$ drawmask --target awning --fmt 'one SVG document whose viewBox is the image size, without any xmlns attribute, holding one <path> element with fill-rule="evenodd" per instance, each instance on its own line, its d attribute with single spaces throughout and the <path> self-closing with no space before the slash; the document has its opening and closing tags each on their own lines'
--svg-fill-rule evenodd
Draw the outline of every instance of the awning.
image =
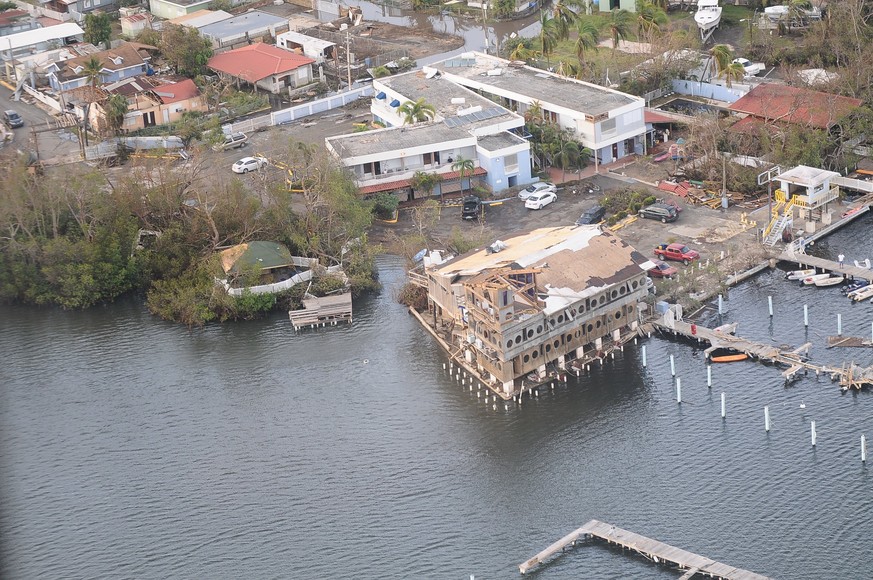
<svg viewBox="0 0 873 580">
<path fill-rule="evenodd" d="M 399 107 L 400 105 L 400 101 L 396 99 L 394 99 L 390 104 L 391 107 Z"/>
<path fill-rule="evenodd" d="M 386 93 L 384 92 L 379 92 L 376 96 L 375 98 L 381 100 L 387 99 L 386 98 Z"/>
</svg>

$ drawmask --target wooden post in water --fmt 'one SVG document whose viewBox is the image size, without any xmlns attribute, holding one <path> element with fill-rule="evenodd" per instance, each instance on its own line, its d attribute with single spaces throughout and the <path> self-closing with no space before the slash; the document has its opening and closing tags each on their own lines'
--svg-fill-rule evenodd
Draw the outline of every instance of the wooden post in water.
<svg viewBox="0 0 873 580">
<path fill-rule="evenodd" d="M 804 327 L 808 327 L 809 323 L 808 310 L 808 305 L 804 304 L 803 310 L 804 314 Z"/>
<path fill-rule="evenodd" d="M 721 395 L 721 417 L 724 419 L 726 416 L 726 396 L 724 392 L 722 392 Z"/>
<path fill-rule="evenodd" d="M 769 315 L 772 319 L 773 315 L 773 303 L 772 296 L 768 294 L 768 305 Z"/>
<path fill-rule="evenodd" d="M 864 434 L 862 434 L 861 437 L 861 458 L 862 462 L 866 463 L 867 449 L 866 442 L 866 438 Z"/>
<path fill-rule="evenodd" d="M 676 373 L 675 370 L 675 366 L 674 355 L 671 354 L 669 357 L 670 363 L 671 372 L 671 376 L 675 377 Z"/>
<path fill-rule="evenodd" d="M 811 435 L 811 443 L 814 448 L 816 445 L 816 440 L 817 436 L 816 429 L 816 423 L 815 421 L 811 421 L 810 433 Z"/>
<path fill-rule="evenodd" d="M 837 313 L 837 335 L 840 336 L 842 335 L 842 322 L 841 313 Z"/>
<path fill-rule="evenodd" d="M 677 403 L 680 404 L 682 403 L 681 394 L 681 378 L 676 377 L 676 381 Z"/>
<path fill-rule="evenodd" d="M 710 389 L 712 385 L 712 374 L 711 365 L 707 365 L 707 385 Z"/>
<path fill-rule="evenodd" d="M 646 345 L 642 345 L 642 366 L 645 368 L 647 365 L 647 360 Z"/>
<path fill-rule="evenodd" d="M 723 298 L 722 294 L 718 294 L 718 313 L 719 315 L 723 314 Z"/>
<path fill-rule="evenodd" d="M 770 430 L 770 419 L 769 406 L 765 406 L 764 409 L 765 425 L 765 429 L 768 433 Z"/>
</svg>

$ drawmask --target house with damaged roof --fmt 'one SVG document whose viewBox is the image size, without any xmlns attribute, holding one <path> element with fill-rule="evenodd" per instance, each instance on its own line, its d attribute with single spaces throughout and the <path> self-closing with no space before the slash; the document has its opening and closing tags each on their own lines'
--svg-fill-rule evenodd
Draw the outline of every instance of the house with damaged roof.
<svg viewBox="0 0 873 580">
<path fill-rule="evenodd" d="M 617 236 L 596 226 L 562 226 L 536 229 L 516 234 L 490 245 L 447 260 L 435 252 L 424 258 L 429 312 L 420 316 L 423 321 L 433 320 L 433 330 L 444 338 L 444 342 L 478 373 L 478 378 L 506 399 L 520 391 L 522 380 L 530 375 L 543 379 L 549 370 L 564 369 L 572 360 L 595 356 L 634 335 L 639 323 L 639 302 L 647 295 L 646 272 L 655 264 Z"/>
</svg>

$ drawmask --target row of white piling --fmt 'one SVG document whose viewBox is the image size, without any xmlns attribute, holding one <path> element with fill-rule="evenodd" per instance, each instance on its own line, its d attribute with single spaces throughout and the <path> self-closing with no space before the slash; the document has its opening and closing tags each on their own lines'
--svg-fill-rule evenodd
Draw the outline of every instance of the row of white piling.
<svg viewBox="0 0 873 580">
<path fill-rule="evenodd" d="M 808 304 L 803 304 L 803 319 L 805 328 L 809 326 L 809 313 Z M 837 312 L 837 335 L 842 337 L 842 314 Z M 772 295 L 768 295 L 768 312 L 771 319 L 774 315 Z M 719 314 L 722 314 L 722 298 L 719 294 Z M 873 342 L 873 322 L 871 322 L 871 342 Z"/>
</svg>

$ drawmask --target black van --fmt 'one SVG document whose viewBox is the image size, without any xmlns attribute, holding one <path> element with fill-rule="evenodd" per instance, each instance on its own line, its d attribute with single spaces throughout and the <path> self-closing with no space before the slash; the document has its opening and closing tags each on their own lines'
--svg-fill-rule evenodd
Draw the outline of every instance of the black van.
<svg viewBox="0 0 873 580">
<path fill-rule="evenodd" d="M 462 199 L 462 218 L 465 220 L 478 220 L 482 215 L 484 207 L 479 197 L 474 195 L 470 195 Z"/>
</svg>

